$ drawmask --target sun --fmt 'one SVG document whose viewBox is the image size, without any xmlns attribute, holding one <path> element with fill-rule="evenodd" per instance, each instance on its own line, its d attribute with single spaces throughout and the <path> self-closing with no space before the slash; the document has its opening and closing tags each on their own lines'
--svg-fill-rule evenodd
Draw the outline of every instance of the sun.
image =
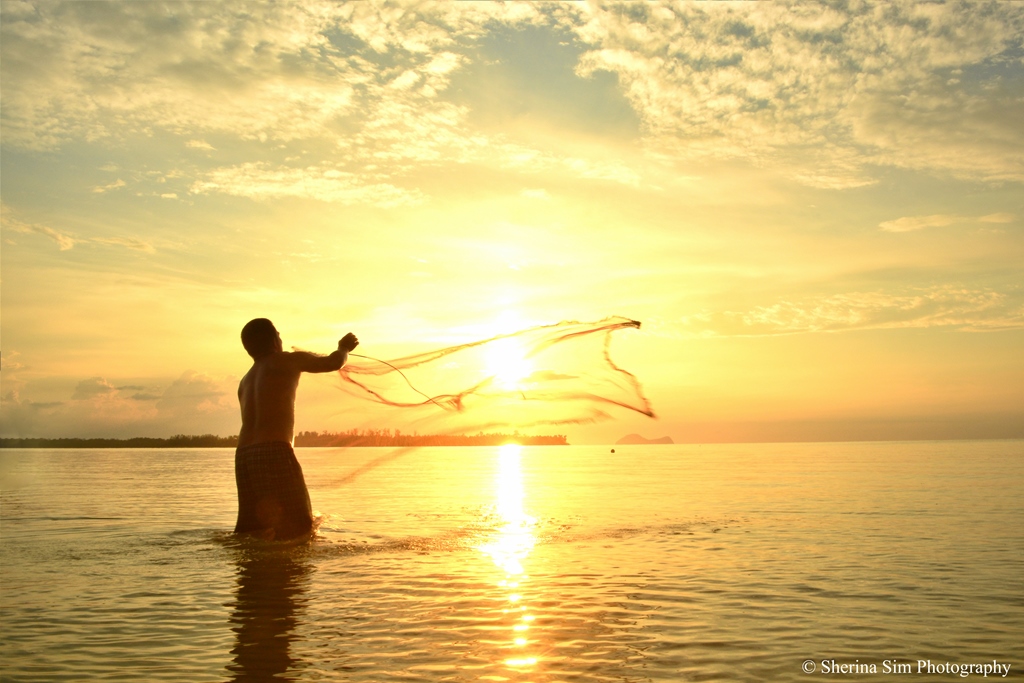
<svg viewBox="0 0 1024 683">
<path fill-rule="evenodd" d="M 497 340 L 491 343 L 486 353 L 485 360 L 487 373 L 494 378 L 495 383 L 500 387 L 507 390 L 518 390 L 522 381 L 531 374 L 533 367 L 531 362 L 526 359 L 524 351 L 520 344 L 513 338 Z"/>
</svg>

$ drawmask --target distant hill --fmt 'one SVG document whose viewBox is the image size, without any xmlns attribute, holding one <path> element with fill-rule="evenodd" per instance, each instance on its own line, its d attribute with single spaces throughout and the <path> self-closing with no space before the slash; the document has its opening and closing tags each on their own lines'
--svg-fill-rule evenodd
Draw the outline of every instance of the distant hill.
<svg viewBox="0 0 1024 683">
<path fill-rule="evenodd" d="M 647 439 L 635 433 L 624 436 L 616 442 L 616 445 L 630 445 L 653 444 L 674 444 L 673 438 L 666 436 L 656 439 Z"/>
</svg>

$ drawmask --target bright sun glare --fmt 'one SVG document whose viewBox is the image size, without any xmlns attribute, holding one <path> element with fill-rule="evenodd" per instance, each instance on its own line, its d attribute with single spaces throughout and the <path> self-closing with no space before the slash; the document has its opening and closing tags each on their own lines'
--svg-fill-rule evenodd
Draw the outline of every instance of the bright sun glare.
<svg viewBox="0 0 1024 683">
<path fill-rule="evenodd" d="M 521 388 L 520 383 L 529 376 L 533 369 L 532 363 L 526 359 L 524 351 L 520 344 L 514 339 L 502 339 L 494 342 L 488 350 L 485 360 L 488 374 L 494 378 L 496 384 L 500 387 L 507 390 L 516 390 Z"/>
</svg>

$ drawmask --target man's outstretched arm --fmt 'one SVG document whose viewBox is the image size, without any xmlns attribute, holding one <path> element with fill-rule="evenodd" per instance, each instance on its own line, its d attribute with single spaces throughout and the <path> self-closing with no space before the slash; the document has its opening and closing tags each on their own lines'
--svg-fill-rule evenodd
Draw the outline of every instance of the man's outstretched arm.
<svg viewBox="0 0 1024 683">
<path fill-rule="evenodd" d="M 300 372 L 319 373 L 338 371 L 347 361 L 348 353 L 358 345 L 358 340 L 354 334 L 349 333 L 338 342 L 338 349 L 330 354 L 323 356 L 302 351 L 293 352 L 289 354 L 290 360 L 294 363 L 294 367 Z"/>
</svg>

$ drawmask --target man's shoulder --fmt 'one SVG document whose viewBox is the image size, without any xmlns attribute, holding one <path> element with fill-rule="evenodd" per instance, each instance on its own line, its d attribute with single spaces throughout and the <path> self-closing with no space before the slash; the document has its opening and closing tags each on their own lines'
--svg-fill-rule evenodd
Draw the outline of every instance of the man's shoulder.
<svg viewBox="0 0 1024 683">
<path fill-rule="evenodd" d="M 278 367 L 296 368 L 300 366 L 310 358 L 317 355 L 304 351 L 282 351 L 275 354 L 273 361 Z"/>
<path fill-rule="evenodd" d="M 254 368 L 259 366 L 268 367 L 280 366 L 288 363 L 291 358 L 295 355 L 295 352 L 281 351 L 276 351 L 260 358 L 254 361 Z"/>
<path fill-rule="evenodd" d="M 255 360 L 252 366 L 243 378 L 241 382 L 252 381 L 261 376 L 268 374 L 276 374 L 299 372 L 297 367 L 298 363 L 294 353 L 282 351 L 267 355 Z"/>
</svg>

